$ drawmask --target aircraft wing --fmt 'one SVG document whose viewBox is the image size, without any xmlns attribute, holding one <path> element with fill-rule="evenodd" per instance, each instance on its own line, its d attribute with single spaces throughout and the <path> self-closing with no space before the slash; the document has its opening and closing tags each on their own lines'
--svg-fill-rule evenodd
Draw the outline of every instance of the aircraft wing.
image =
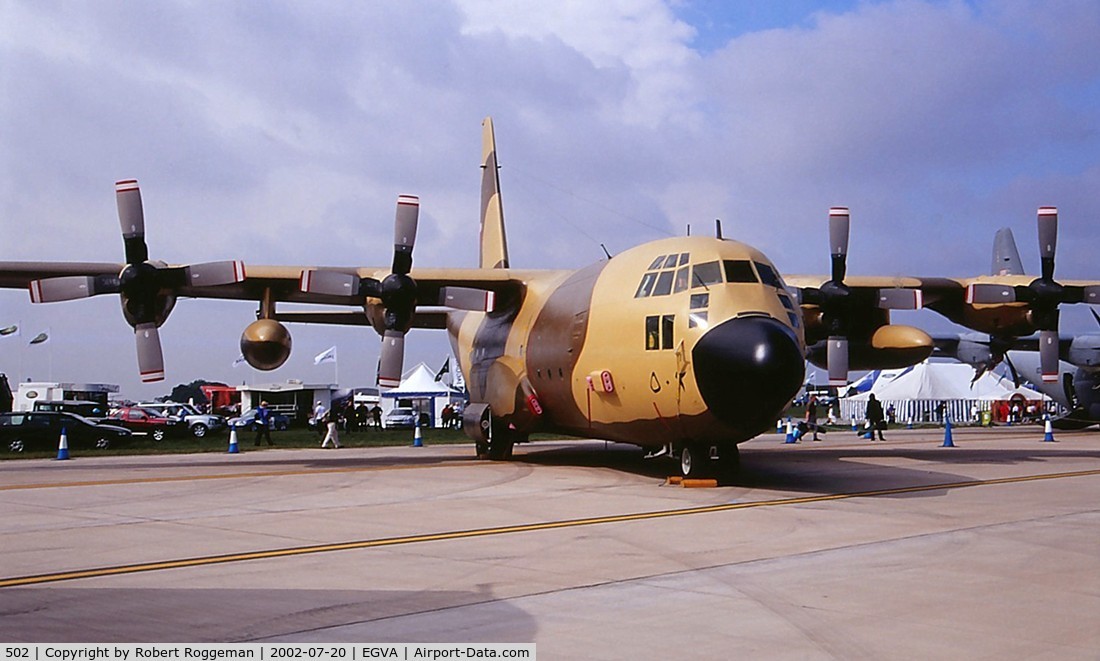
<svg viewBox="0 0 1100 661">
<path fill-rule="evenodd" d="M 298 313 L 285 314 L 286 321 L 303 321 L 313 323 L 342 323 L 357 325 L 367 323 L 361 311 L 366 297 L 359 295 L 336 295 L 302 290 L 303 273 L 338 273 L 363 279 L 383 280 L 391 271 L 385 267 L 339 267 L 244 265 L 237 262 L 227 262 L 240 265 L 240 280 L 226 284 L 200 285 L 190 281 L 171 288 L 176 297 L 300 303 L 356 307 L 359 311 L 334 314 L 328 313 L 301 313 L 301 318 L 295 318 Z M 448 287 L 452 291 L 489 293 L 505 299 L 522 296 L 526 281 L 548 272 L 526 270 L 463 268 L 412 269 L 409 275 L 416 282 L 418 306 L 445 306 Z M 85 291 L 84 296 L 100 293 L 118 293 L 118 276 L 128 265 L 115 263 L 45 262 L 0 262 L 0 288 L 31 289 L 32 284 L 60 278 L 72 279 L 87 278 L 93 281 L 114 281 L 97 292 L 94 282 Z M 439 318 L 442 310 L 427 310 L 419 314 L 414 327 L 442 328 Z M 186 269 L 187 265 L 164 265 L 167 270 Z M 316 314 L 313 319 L 306 318 L 305 314 Z"/>
</svg>

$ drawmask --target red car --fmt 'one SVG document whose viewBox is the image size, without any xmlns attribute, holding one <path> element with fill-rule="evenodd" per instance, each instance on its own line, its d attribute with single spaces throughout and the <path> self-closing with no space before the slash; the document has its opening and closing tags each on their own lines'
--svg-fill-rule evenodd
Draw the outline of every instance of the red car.
<svg viewBox="0 0 1100 661">
<path fill-rule="evenodd" d="M 178 425 L 176 420 L 160 416 L 154 412 L 136 407 L 123 407 L 111 413 L 107 419 L 111 424 L 115 424 L 129 429 L 136 434 L 146 434 L 156 441 L 162 441 L 166 435 L 177 430 Z"/>
</svg>

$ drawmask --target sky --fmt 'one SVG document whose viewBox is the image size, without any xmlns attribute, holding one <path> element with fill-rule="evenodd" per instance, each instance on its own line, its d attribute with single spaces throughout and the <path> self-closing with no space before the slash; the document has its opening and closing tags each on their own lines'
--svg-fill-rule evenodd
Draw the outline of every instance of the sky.
<svg viewBox="0 0 1100 661">
<path fill-rule="evenodd" d="M 419 195 L 421 211 L 415 266 L 476 266 L 481 120 L 493 116 L 512 266 L 528 268 L 576 268 L 648 240 L 707 231 L 721 218 L 725 235 L 759 247 L 787 274 L 828 273 L 827 212 L 835 204 L 852 209 L 849 274 L 974 276 L 988 272 L 993 233 L 1011 227 L 1029 273 L 1038 272 L 1035 213 L 1042 204 L 1060 207 L 1059 278 L 1099 278 L 1095 257 L 1100 235 L 1100 7 L 1094 0 L 743 2 L 652 0 L 530 2 L 495 0 L 340 2 L 75 2 L 0 0 L 0 260 L 123 261 L 112 184 L 128 177 L 141 181 L 151 257 L 171 263 L 240 259 L 249 264 L 336 266 L 389 264 L 396 196 Z M 343 387 L 372 386 L 380 341 L 370 329 L 294 325 L 294 355 L 270 374 L 232 365 L 256 307 L 248 302 L 180 300 L 161 332 L 168 377 L 158 385 L 138 382 L 132 335 L 114 297 L 33 306 L 24 291 L 1 290 L 0 327 L 20 323 L 22 335 L 0 339 L 0 370 L 18 379 L 119 383 L 124 397 L 147 399 L 197 379 L 242 383 L 339 381 Z M 450 349 L 442 331 L 412 331 L 405 364 L 441 365 Z M 895 320 L 940 333 L 956 329 L 929 311 L 895 314 Z M 1098 331 L 1086 309 L 1063 307 L 1063 331 Z M 313 357 L 335 345 L 338 362 L 314 366 Z M 29 347 L 29 338 L 48 328 L 51 341 Z"/>
</svg>

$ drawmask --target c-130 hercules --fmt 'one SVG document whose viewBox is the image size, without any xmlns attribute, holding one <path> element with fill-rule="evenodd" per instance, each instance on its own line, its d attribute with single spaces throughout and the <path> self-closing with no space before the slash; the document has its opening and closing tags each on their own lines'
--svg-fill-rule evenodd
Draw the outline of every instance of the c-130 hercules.
<svg viewBox="0 0 1100 661">
<path fill-rule="evenodd" d="M 411 328 L 445 328 L 470 391 L 462 425 L 482 456 L 503 460 L 535 430 L 629 443 L 678 458 L 685 476 L 710 475 L 736 467 L 738 444 L 772 428 L 804 383 L 805 358 L 829 370 L 831 382 L 844 383 L 849 369 L 901 367 L 924 360 L 933 351 L 933 340 L 919 328 L 890 324 L 889 310 L 927 307 L 980 332 L 1022 335 L 1056 326 L 1058 302 L 1100 301 L 1100 282 L 1053 284 L 1053 250 L 1040 285 L 1000 281 L 996 278 L 845 277 L 849 219 L 845 207 L 830 210 L 831 275 L 783 277 L 763 253 L 747 244 L 721 237 L 675 237 L 649 242 L 579 270 L 521 270 L 509 264 L 492 121 L 483 121 L 480 257 L 479 269 L 411 269 L 420 200 L 411 196 L 398 197 L 393 261 L 390 268 L 258 266 L 233 261 L 171 266 L 149 259 L 138 182 L 129 179 L 115 185 L 127 263 L 0 262 L 0 287 L 29 287 L 33 302 L 61 301 L 108 293 L 119 293 L 127 322 L 135 329 L 139 369 L 144 381 L 164 379 L 158 332 L 179 296 L 259 301 L 258 318 L 241 334 L 241 351 L 251 366 L 266 371 L 284 364 L 291 351 L 291 337 L 282 321 L 371 325 L 382 335 L 378 385 L 396 387 L 402 374 L 405 333 Z M 349 312 L 277 312 L 280 301 L 360 308 Z M 1051 213 L 1041 211 L 1041 233 Z"/>
</svg>

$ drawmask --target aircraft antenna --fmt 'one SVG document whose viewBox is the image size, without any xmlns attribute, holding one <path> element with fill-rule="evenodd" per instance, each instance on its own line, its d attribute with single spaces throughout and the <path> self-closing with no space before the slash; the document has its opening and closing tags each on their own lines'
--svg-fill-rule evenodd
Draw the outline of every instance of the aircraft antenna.
<svg viewBox="0 0 1100 661">
<path fill-rule="evenodd" d="M 600 243 L 600 246 L 603 251 L 609 260 L 613 257 L 612 256 L 611 254 L 603 243 Z"/>
<path fill-rule="evenodd" d="M 716 238 L 723 241 L 722 227 L 720 219 L 715 219 L 715 224 Z"/>
</svg>

